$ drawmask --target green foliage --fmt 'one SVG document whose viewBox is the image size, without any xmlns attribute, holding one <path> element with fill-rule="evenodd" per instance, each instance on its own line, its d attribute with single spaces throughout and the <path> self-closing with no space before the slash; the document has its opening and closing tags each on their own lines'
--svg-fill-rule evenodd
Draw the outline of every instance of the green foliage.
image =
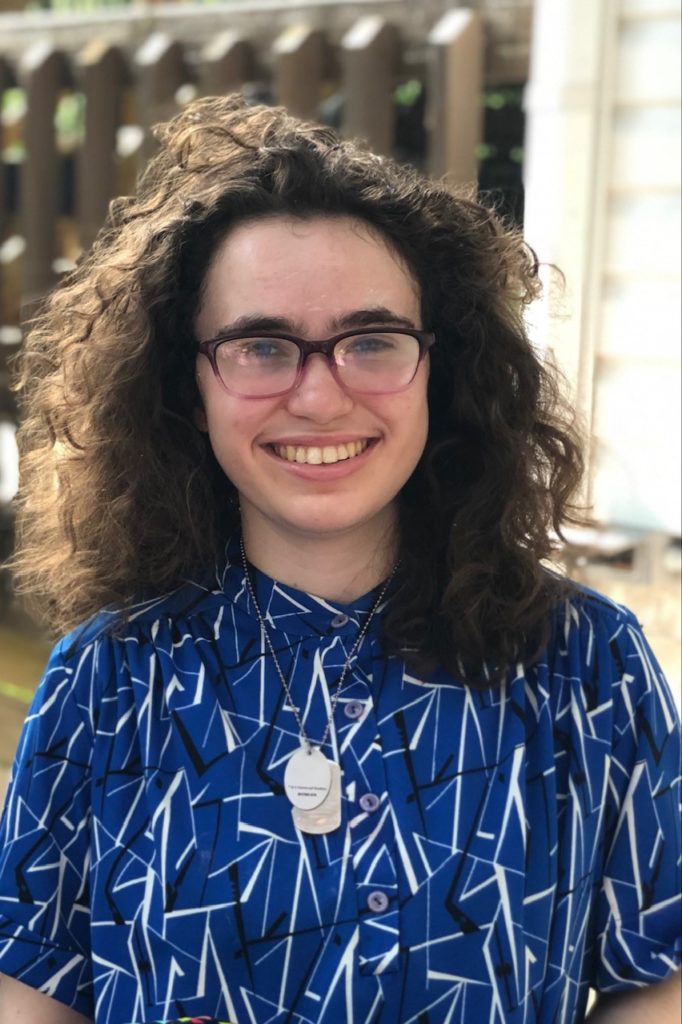
<svg viewBox="0 0 682 1024">
<path fill-rule="evenodd" d="M 26 94 L 24 89 L 18 88 L 9 88 L 0 93 L 0 118 L 4 126 L 10 126 L 22 120 L 26 110 Z M 3 162 L 7 164 L 19 163 L 24 159 L 25 147 L 22 138 L 12 139 L 3 148 L 1 156 Z"/>
<path fill-rule="evenodd" d="M 82 142 L 84 133 L 85 96 L 81 93 L 68 92 L 62 95 L 56 107 L 54 120 L 58 143 L 60 150 L 70 150 Z"/>
<path fill-rule="evenodd" d="M 77 147 L 83 140 L 84 126 L 85 96 L 81 93 L 73 92 L 64 92 L 59 99 L 55 109 L 54 118 L 57 146 L 60 152 L 68 152 Z M 27 110 L 27 95 L 24 89 L 15 87 L 0 92 L 0 117 L 5 127 L 22 122 Z M 7 144 L 2 153 L 2 160 L 6 163 L 19 163 L 25 158 L 25 144 L 23 140 L 23 132 L 19 131 L 19 136 Z"/>
<path fill-rule="evenodd" d="M 482 97 L 482 105 L 486 108 L 496 110 L 500 110 L 506 107 L 514 107 L 518 108 L 522 105 L 523 91 L 521 86 L 508 86 L 504 87 L 493 87 L 485 90 Z"/>
<path fill-rule="evenodd" d="M 0 113 L 3 123 L 5 123 L 19 119 L 24 114 L 26 107 L 26 94 L 24 89 L 15 87 L 7 89 L 0 93 Z"/>
<path fill-rule="evenodd" d="M 481 143 L 476 146 L 475 152 L 476 158 L 480 161 L 492 158 L 498 155 L 498 148 L 496 145 L 488 143 Z"/>
<path fill-rule="evenodd" d="M 420 80 L 412 79 L 398 85 L 395 90 L 393 96 L 395 103 L 399 106 L 410 107 L 414 105 L 421 95 L 423 88 L 423 84 Z"/>
</svg>

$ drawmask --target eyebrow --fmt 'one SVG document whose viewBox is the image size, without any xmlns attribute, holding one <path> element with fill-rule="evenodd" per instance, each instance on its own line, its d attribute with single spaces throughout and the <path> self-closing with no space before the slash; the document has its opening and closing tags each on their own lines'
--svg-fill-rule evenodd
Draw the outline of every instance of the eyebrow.
<svg viewBox="0 0 682 1024">
<path fill-rule="evenodd" d="M 379 326 L 403 326 L 413 330 L 417 328 L 411 318 L 398 314 L 383 306 L 376 306 L 347 312 L 334 317 L 329 321 L 331 334 L 358 327 Z M 221 326 L 207 341 L 214 341 L 226 335 L 239 332 L 266 331 L 280 332 L 300 336 L 305 334 L 303 323 L 283 317 L 255 313 L 238 317 L 235 321 Z"/>
</svg>

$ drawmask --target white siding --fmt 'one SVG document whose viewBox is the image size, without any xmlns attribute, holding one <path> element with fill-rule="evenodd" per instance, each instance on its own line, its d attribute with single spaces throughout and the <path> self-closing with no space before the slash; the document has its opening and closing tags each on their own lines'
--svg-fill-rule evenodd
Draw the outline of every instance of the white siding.
<svg viewBox="0 0 682 1024">
<path fill-rule="evenodd" d="M 596 518 L 604 524 L 680 534 L 682 514 L 680 506 L 680 287 L 682 283 L 680 186 L 682 182 L 680 39 L 680 4 L 652 0 L 537 0 L 528 95 L 527 196 L 527 234 L 530 244 L 538 243 L 540 259 L 558 264 L 567 277 L 565 296 L 550 295 L 536 320 L 538 342 L 551 344 L 574 385 L 577 402 L 592 431 L 590 493 Z"/>
<path fill-rule="evenodd" d="M 649 106 L 643 107 L 628 107 L 615 110 L 613 142 L 611 152 L 610 180 L 613 190 L 673 190 L 678 187 L 681 177 L 682 146 L 680 110 L 678 106 Z"/>
<path fill-rule="evenodd" d="M 642 104 L 679 103 L 681 92 L 680 69 L 680 21 L 678 16 L 642 18 L 622 21 L 619 27 L 616 68 L 615 99 L 617 103 Z"/>
<path fill-rule="evenodd" d="M 680 184 L 682 179 L 680 149 L 680 16 L 655 4 L 624 2 L 617 30 L 607 202 L 604 276 L 593 380 L 593 426 L 594 438 L 593 495 L 597 516 L 604 521 L 679 534 L 682 511 L 680 505 L 680 286 L 682 278 Z M 627 17 L 637 9 L 638 17 Z"/>
</svg>

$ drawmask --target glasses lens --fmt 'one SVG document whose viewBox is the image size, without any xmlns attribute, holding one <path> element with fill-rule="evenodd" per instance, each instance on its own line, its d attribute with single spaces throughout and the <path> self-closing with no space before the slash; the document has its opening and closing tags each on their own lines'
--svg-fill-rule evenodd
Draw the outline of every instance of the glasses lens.
<svg viewBox="0 0 682 1024">
<path fill-rule="evenodd" d="M 348 337 L 339 342 L 335 349 L 335 358 L 339 376 L 345 386 L 353 390 L 370 393 L 390 392 L 407 386 L 414 378 L 420 358 L 420 346 L 418 340 L 410 335 L 397 332 L 375 333 L 359 333 Z"/>
<path fill-rule="evenodd" d="M 220 377 L 227 388 L 241 396 L 256 397 L 283 392 L 292 387 L 296 378 L 299 356 L 298 346 L 294 342 L 277 338 L 260 337 L 254 338 L 233 339 L 221 343 L 215 350 L 216 363 Z"/>
</svg>

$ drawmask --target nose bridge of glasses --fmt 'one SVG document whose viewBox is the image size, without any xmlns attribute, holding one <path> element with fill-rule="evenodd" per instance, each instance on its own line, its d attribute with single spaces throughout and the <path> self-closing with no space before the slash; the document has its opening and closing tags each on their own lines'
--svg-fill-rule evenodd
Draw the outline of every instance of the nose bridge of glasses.
<svg viewBox="0 0 682 1024">
<path fill-rule="evenodd" d="M 333 380 L 333 386 L 337 389 L 345 390 L 338 374 L 338 369 L 334 361 L 333 347 L 327 343 L 314 343 L 309 346 L 300 347 L 300 360 L 297 377 L 296 390 L 300 391 L 301 387 L 312 379 L 314 389 L 316 390 L 321 381 L 325 384 L 323 390 L 328 391 L 328 387 Z M 320 377 L 319 371 L 314 368 L 322 364 L 322 376 Z"/>
<path fill-rule="evenodd" d="M 312 355 L 321 354 L 330 366 L 335 362 L 335 349 L 338 339 L 333 338 L 325 340 L 309 341 L 301 340 L 297 341 L 300 354 L 300 363 L 302 370 Z"/>
<path fill-rule="evenodd" d="M 297 342 L 299 350 L 299 364 L 297 378 L 296 390 L 300 390 L 301 386 L 309 376 L 310 370 L 318 362 L 325 364 L 325 372 L 322 377 L 329 383 L 329 378 L 333 379 L 336 387 L 345 390 L 338 374 L 338 369 L 335 359 L 335 348 L 338 342 L 337 337 L 332 339 L 307 341 L 301 340 Z M 318 356 L 322 359 L 310 359 L 314 356 Z M 313 374 L 316 382 L 317 382 L 317 374 Z"/>
</svg>

